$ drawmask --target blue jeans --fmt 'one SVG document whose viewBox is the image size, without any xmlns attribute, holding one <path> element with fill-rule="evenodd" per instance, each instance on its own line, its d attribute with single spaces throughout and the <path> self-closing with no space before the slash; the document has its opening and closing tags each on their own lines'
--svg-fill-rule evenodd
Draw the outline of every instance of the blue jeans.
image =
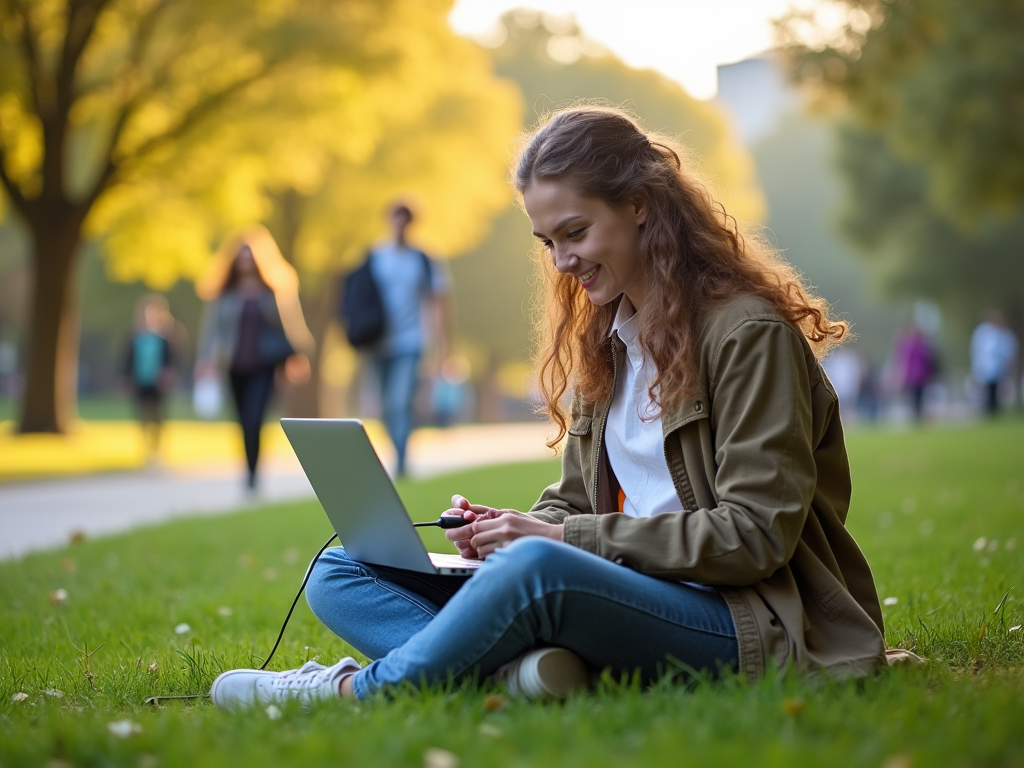
<svg viewBox="0 0 1024 768">
<path fill-rule="evenodd" d="M 524 537 L 490 555 L 472 578 L 418 574 L 354 562 L 341 547 L 327 550 L 313 569 L 305 592 L 312 611 L 328 628 L 373 661 L 353 677 L 353 692 L 361 699 L 401 683 L 438 683 L 478 674 L 484 676 L 536 646 L 557 646 L 574 651 L 593 669 L 609 668 L 616 677 L 638 671 L 645 682 L 654 680 L 674 664 L 713 673 L 737 666 L 738 652 L 731 612 L 717 591 L 649 577 L 567 544 L 539 537 Z"/>
<path fill-rule="evenodd" d="M 381 405 L 387 430 L 396 450 L 397 460 L 397 474 L 401 475 L 405 473 L 407 443 L 413 427 L 413 408 L 417 385 L 420 353 L 413 352 L 376 357 L 375 361 L 381 394 Z"/>
</svg>

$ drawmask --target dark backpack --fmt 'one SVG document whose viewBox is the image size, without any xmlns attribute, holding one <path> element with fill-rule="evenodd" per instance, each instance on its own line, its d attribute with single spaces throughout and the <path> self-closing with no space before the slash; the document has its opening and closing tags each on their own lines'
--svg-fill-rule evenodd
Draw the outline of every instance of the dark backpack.
<svg viewBox="0 0 1024 768">
<path fill-rule="evenodd" d="M 371 346 L 380 341 L 386 331 L 386 316 L 380 292 L 371 270 L 371 261 L 373 254 L 371 250 L 367 255 L 362 264 L 344 277 L 340 295 L 339 318 L 345 330 L 346 336 L 351 346 L 358 349 Z M 429 259 L 424 253 L 418 252 L 422 258 L 428 282 L 431 276 L 431 267 Z"/>
</svg>

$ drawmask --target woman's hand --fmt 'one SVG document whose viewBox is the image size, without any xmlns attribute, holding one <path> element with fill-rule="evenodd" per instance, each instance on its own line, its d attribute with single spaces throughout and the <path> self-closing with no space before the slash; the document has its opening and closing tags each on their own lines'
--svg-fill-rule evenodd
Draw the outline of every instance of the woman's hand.
<svg viewBox="0 0 1024 768">
<path fill-rule="evenodd" d="M 459 494 L 452 497 L 453 507 L 444 513 L 460 515 L 472 522 L 460 528 L 445 530 L 445 537 L 453 541 L 464 558 L 484 559 L 493 552 L 524 536 L 541 536 L 563 541 L 563 526 L 547 523 L 512 509 L 497 509 L 481 505 L 474 505 Z"/>
</svg>

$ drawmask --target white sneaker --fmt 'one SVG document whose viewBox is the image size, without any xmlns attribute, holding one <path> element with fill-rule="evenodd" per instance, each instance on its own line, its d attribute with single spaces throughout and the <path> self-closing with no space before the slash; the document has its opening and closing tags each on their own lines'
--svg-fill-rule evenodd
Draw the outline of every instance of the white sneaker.
<svg viewBox="0 0 1024 768">
<path fill-rule="evenodd" d="M 345 657 L 329 668 L 314 661 L 308 661 L 301 668 L 282 672 L 241 669 L 227 671 L 218 676 L 211 687 L 210 695 L 214 705 L 226 708 L 240 708 L 297 698 L 305 702 L 324 700 L 340 696 L 338 688 L 340 677 L 359 671 L 361 667 L 352 657 Z"/>
<path fill-rule="evenodd" d="M 580 657 L 567 649 L 552 647 L 533 649 L 503 666 L 495 674 L 496 678 L 505 682 L 509 696 L 531 699 L 556 698 L 561 699 L 567 697 L 572 691 L 586 687 L 589 682 L 588 670 Z"/>
</svg>

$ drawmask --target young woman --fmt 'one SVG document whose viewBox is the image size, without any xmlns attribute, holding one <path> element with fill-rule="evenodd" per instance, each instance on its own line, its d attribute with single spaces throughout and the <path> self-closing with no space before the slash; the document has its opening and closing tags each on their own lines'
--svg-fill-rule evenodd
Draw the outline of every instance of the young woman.
<svg viewBox="0 0 1024 768">
<path fill-rule="evenodd" d="M 393 685 L 499 673 L 514 691 L 530 696 L 561 695 L 601 668 L 650 680 L 670 670 L 736 671 L 753 678 L 776 666 L 843 677 L 867 675 L 886 663 L 881 613 L 869 566 L 844 525 L 852 486 L 837 401 L 817 359 L 846 332 L 767 246 L 741 237 L 734 223 L 681 163 L 669 140 L 644 133 L 630 117 L 611 109 L 575 108 L 556 113 L 526 141 L 513 175 L 538 241 L 548 290 L 539 368 L 543 397 L 564 446 L 562 475 L 527 513 L 474 504 L 457 495 L 448 514 L 464 516 L 471 524 L 445 532 L 465 557 L 485 560 L 470 579 L 428 578 L 352 561 L 341 548 L 328 550 L 312 571 L 307 600 L 319 619 L 371 660 L 365 668 L 348 658 L 329 668 L 312 663 L 286 673 L 227 671 L 212 686 L 214 703 L 227 706 L 290 697 L 366 697 Z"/>
<path fill-rule="evenodd" d="M 207 276 L 197 286 L 198 295 L 210 302 L 204 321 L 197 352 L 195 380 L 227 378 L 236 408 L 236 416 L 242 431 L 247 463 L 246 486 L 251 492 L 256 488 L 261 426 L 274 390 L 276 373 L 282 366 L 289 381 L 300 381 L 308 372 L 308 361 L 302 354 L 312 347 L 312 338 L 305 324 L 298 301 L 298 279 L 294 270 L 284 259 L 268 231 L 261 227 L 253 227 L 226 241 Z"/>
</svg>

